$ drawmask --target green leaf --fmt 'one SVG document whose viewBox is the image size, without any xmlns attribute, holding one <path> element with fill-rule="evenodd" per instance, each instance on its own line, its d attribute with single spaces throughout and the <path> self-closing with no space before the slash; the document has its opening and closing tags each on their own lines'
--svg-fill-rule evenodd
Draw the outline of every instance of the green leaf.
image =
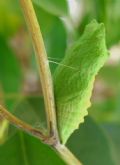
<svg viewBox="0 0 120 165">
<path fill-rule="evenodd" d="M 0 83 L 3 94 L 7 95 L 11 94 L 15 94 L 19 92 L 20 92 L 21 88 L 21 83 L 22 77 L 20 65 L 15 55 L 8 45 L 4 39 L 0 39 L 0 53 L 1 51 L 0 58 Z M 13 102 L 13 99 L 9 100 L 10 99 L 5 99 L 8 100 L 7 104 L 6 104 L 10 110 L 12 107 L 11 102 Z"/>
<path fill-rule="evenodd" d="M 14 54 L 4 39 L 0 38 L 0 72 L 0 91 L 3 95 L 2 99 L 1 98 L 3 104 L 3 102 L 5 102 L 5 106 L 11 111 L 13 111 L 17 101 L 18 101 L 19 98 L 12 98 L 12 96 L 10 100 L 9 96 L 11 95 L 11 96 L 20 92 L 21 88 L 21 80 L 22 78 L 21 69 L 18 61 Z M 4 131 L 6 136 L 6 130 L 8 127 L 8 121 L 7 123 L 4 119 L 0 124 L 0 144 L 2 140 L 3 142 L 5 138 L 4 135 Z M 2 138 L 3 136 L 3 140 Z"/>
<path fill-rule="evenodd" d="M 99 24 L 95 21 L 94 21 L 87 26 L 83 35 L 68 51 L 60 66 L 57 67 L 54 77 L 55 95 L 57 110 L 57 114 L 59 131 L 62 142 L 63 143 L 65 143 L 74 130 L 78 128 L 79 124 L 84 121 L 84 116 L 88 114 L 86 109 L 90 106 L 90 99 L 94 81 L 96 75 L 99 70 L 103 65 L 108 57 L 108 54 L 105 43 L 105 37 L 104 26 L 103 24 Z"/>
<path fill-rule="evenodd" d="M 81 125 L 81 126 L 78 131 L 77 129 L 75 132 L 70 138 L 68 141 L 67 145 L 76 156 L 76 157 L 80 159 L 83 164 L 84 165 L 117 165 L 116 163 L 115 156 L 114 158 L 115 153 L 113 149 L 111 139 L 110 141 L 111 135 L 107 134 L 108 133 L 99 126 L 92 118 L 88 117 L 87 117 L 85 123 Z M 118 137 L 119 139 L 119 136 Z"/>
<path fill-rule="evenodd" d="M 20 90 L 21 82 L 20 84 L 21 78 L 21 71 L 19 63 L 16 57 L 15 56 L 15 55 L 8 45 L 5 40 L 1 39 L 0 40 L 0 53 L 1 51 L 0 58 L 0 83 L 2 87 L 4 93 L 5 92 L 7 94 L 19 92 Z"/>
<path fill-rule="evenodd" d="M 42 0 L 44 1 L 38 0 L 33 0 L 34 3 L 41 7 L 46 11 L 49 12 L 54 15 L 61 16 L 69 14 L 68 13 L 68 7 L 67 0 Z"/>
<path fill-rule="evenodd" d="M 56 153 L 47 146 L 41 143 L 39 140 L 32 137 L 21 132 L 19 132 L 11 138 L 7 143 L 1 146 L 0 147 L 0 164 L 5 165 L 9 164 L 10 165 L 21 165 L 22 162 L 22 165 L 49 165 L 47 164 L 52 165 L 54 164 L 59 165 L 65 165 L 63 161 L 58 157 Z"/>
<path fill-rule="evenodd" d="M 108 123 L 110 124 L 105 124 L 103 125 L 105 130 L 109 137 L 109 138 L 111 141 L 113 145 L 113 150 L 115 154 L 114 154 L 116 162 L 117 165 L 119 165 L 120 161 L 120 155 L 119 157 L 120 153 L 120 124 L 114 124 Z"/>
</svg>

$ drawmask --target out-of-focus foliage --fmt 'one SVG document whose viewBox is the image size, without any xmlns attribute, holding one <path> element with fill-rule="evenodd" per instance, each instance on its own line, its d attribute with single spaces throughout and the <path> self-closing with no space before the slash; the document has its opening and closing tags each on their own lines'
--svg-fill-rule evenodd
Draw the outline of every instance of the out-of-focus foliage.
<svg viewBox="0 0 120 165">
<path fill-rule="evenodd" d="M 22 98 L 18 105 L 16 107 L 14 113 L 17 117 L 26 122 L 30 124 L 34 127 L 40 129 L 44 129 L 45 131 L 46 125 L 46 120 L 45 113 L 44 104 L 43 97 L 37 96 L 29 96 L 31 97 Z M 25 110 L 26 108 L 26 112 Z M 30 114 L 32 115 L 29 115 Z"/>
<path fill-rule="evenodd" d="M 10 35 L 11 35 L 17 31 L 21 24 L 22 19 L 20 11 L 20 8 L 18 6 L 18 1 L 14 0 L 11 3 L 11 0 L 7 0 L 7 2 L 3 0 L 1 0 L 0 3 L 0 35 L 4 35 L 2 36 L 6 37 Z"/>
<path fill-rule="evenodd" d="M 109 136 L 110 141 L 113 142 L 113 152 L 115 152 L 114 157 L 116 161 L 116 165 L 117 163 L 119 165 L 120 161 L 119 152 L 120 154 L 120 144 L 119 140 L 120 136 L 120 124 L 108 124 L 104 125 L 104 128 Z"/>
<path fill-rule="evenodd" d="M 15 100 L 13 99 L 9 99 L 9 95 L 13 95 L 17 93 L 21 90 L 22 82 L 22 75 L 20 65 L 15 55 L 8 45 L 5 40 L 1 38 L 0 41 L 0 79 L 1 93 L 5 98 L 6 104 L 9 109 L 13 109 L 13 103 L 15 103 Z"/>
<path fill-rule="evenodd" d="M 114 165 L 118 165 L 120 164 L 116 162 L 119 158 L 118 154 L 117 156 L 118 150 L 119 149 L 112 147 L 117 143 L 119 146 L 119 142 L 114 139 L 116 138 L 110 138 L 109 140 L 109 132 L 106 131 L 102 128 L 93 120 L 89 117 L 87 117 L 86 120 L 86 122 L 77 130 L 75 132 L 71 137 L 68 142 L 67 145 L 73 152 L 83 163 L 85 165 L 89 165 L 93 164 L 98 165 L 107 165 L 105 164 Z"/>
<path fill-rule="evenodd" d="M 80 0 L 76 1 L 78 4 L 76 11 L 74 6 L 71 1 L 63 0 L 33 0 L 33 2 L 38 19 L 42 32 L 52 72 L 53 73 L 56 67 L 63 58 L 65 54 L 66 46 L 71 44 L 70 41 L 74 42 L 75 40 L 74 36 L 80 37 L 85 27 L 91 20 L 95 19 L 99 22 L 103 22 L 105 24 L 107 45 L 110 52 L 110 59 L 98 75 L 94 87 L 93 96 L 91 100 L 92 106 L 89 110 L 90 118 L 86 118 L 84 124 L 72 135 L 67 144 L 71 151 L 86 165 L 120 165 L 120 159 L 119 157 L 120 153 L 120 93 L 120 47 L 119 43 L 120 39 L 120 13 L 119 8 L 120 4 L 120 0 Z M 43 99 L 41 99 L 42 95 L 33 49 L 30 43 L 30 39 L 27 32 L 24 17 L 20 8 L 19 1 L 13 0 L 1 0 L 0 3 L 0 104 L 5 106 L 18 117 L 30 124 L 34 127 L 42 129 L 46 129 L 46 123 Z M 57 164 L 64 165 L 64 162 L 51 149 L 34 138 L 21 132 L 16 131 L 13 127 L 8 128 L 9 126 L 6 120 L 0 119 L 0 164 L 4 165 L 8 164 L 12 165 L 27 164 L 36 165 L 40 163 L 44 165 Z M 69 13 L 69 1 L 72 5 L 71 9 L 75 11 L 75 13 L 79 19 L 75 20 Z M 114 44 L 118 48 L 117 51 L 111 51 Z M 78 12 L 82 15 L 78 17 Z M 72 23 L 76 21 L 76 26 Z M 68 66 L 61 66 L 66 68 Z M 73 31 L 75 35 L 72 34 Z"/>
<path fill-rule="evenodd" d="M 102 122 L 118 122 L 119 124 L 120 120 L 120 85 L 120 76 L 119 78 L 120 72 L 120 65 L 118 64 L 114 66 L 106 66 L 101 70 L 99 75 L 98 78 L 98 84 L 100 81 L 101 89 L 101 93 L 99 94 L 101 98 L 95 99 L 95 100 L 93 99 L 94 104 L 93 105 L 90 111 L 91 114 L 97 121 Z M 105 89 L 102 89 L 103 88 Z"/>
<path fill-rule="evenodd" d="M 56 153 L 47 146 L 41 143 L 39 140 L 29 136 L 21 132 L 17 132 L 5 145 L 0 147 L 0 163 L 4 165 L 8 164 L 9 163 L 11 165 L 20 165 L 22 161 L 22 163 L 23 165 L 27 165 L 29 162 L 29 165 L 36 165 L 40 164 L 47 165 L 49 164 L 50 165 L 56 164 L 61 165 L 65 165 L 63 161 L 56 155 Z M 47 155 L 47 159 L 46 157 Z"/>
<path fill-rule="evenodd" d="M 34 3 L 42 8 L 46 11 L 54 15 L 60 16 L 64 16 L 68 15 L 68 5 L 67 0 L 43 0 L 45 1 L 37 0 L 33 0 Z"/>
<path fill-rule="evenodd" d="M 83 0 L 84 6 L 83 18 L 82 19 L 79 27 L 79 31 L 81 32 L 83 31 L 85 26 L 90 20 L 94 18 L 98 20 L 100 22 L 104 22 L 106 28 L 106 32 L 107 44 L 109 47 L 113 45 L 114 44 L 118 43 L 120 40 L 120 30 L 119 32 L 120 26 L 120 14 L 119 10 L 120 2 L 119 0 Z"/>
</svg>

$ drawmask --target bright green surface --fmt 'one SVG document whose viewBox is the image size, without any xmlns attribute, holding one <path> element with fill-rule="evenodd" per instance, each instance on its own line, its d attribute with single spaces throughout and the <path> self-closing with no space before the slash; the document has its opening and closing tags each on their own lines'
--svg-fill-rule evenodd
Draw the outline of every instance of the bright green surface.
<svg viewBox="0 0 120 165">
<path fill-rule="evenodd" d="M 79 124 L 84 121 L 84 116 L 88 114 L 87 113 L 86 109 L 90 106 L 90 99 L 94 81 L 96 75 L 99 70 L 103 65 L 108 57 L 108 54 L 105 43 L 105 38 L 104 25 L 102 24 L 98 24 L 98 23 L 94 21 L 88 25 L 87 26 L 83 35 L 68 51 L 65 57 L 62 62 L 58 67 L 56 70 L 54 77 L 55 95 L 57 110 L 58 125 L 61 139 L 63 143 L 65 143 L 73 131 L 78 128 Z"/>
</svg>

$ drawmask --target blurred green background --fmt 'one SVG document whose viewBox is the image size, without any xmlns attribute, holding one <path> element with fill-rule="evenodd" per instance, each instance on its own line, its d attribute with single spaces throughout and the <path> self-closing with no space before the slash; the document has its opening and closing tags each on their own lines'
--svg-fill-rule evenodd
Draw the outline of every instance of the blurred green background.
<svg viewBox="0 0 120 165">
<path fill-rule="evenodd" d="M 120 0 L 42 0 L 33 0 L 34 7 L 38 18 L 43 36 L 52 74 L 53 74 L 55 69 L 65 55 L 66 47 L 68 47 L 81 36 L 85 27 L 91 20 L 95 19 L 99 22 L 104 22 L 106 30 L 106 42 L 110 55 L 109 59 L 101 70 L 96 78 L 92 97 L 91 99 L 92 105 L 89 109 L 89 117 L 86 117 L 84 124 L 80 125 L 80 127 L 70 138 L 67 145 L 76 156 L 82 161 L 84 165 L 120 165 L 120 93 Z M 42 92 L 34 52 L 32 45 L 31 38 L 29 35 L 21 8 L 18 0 L 0 0 L 0 104 L 4 105 L 9 111 L 13 113 L 21 119 L 29 123 L 37 128 L 44 129 L 46 126 L 46 122 L 44 110 L 44 103 L 42 97 Z M 22 163 L 24 165 L 64 165 L 64 162 L 48 147 L 37 140 L 19 131 L 9 124 L 6 120 L 0 118 L 0 164 L 5 165 L 9 163 L 9 165 L 18 165 Z"/>
</svg>

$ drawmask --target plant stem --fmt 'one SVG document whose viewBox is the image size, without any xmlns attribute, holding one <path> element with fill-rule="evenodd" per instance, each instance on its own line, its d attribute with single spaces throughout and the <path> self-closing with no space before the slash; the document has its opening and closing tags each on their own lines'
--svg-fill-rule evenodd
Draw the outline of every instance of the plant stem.
<svg viewBox="0 0 120 165">
<path fill-rule="evenodd" d="M 40 130 L 34 128 L 30 125 L 22 121 L 13 115 L 9 112 L 3 107 L 0 105 L 0 115 L 1 117 L 6 119 L 11 123 L 17 127 L 21 129 L 26 132 L 27 132 L 32 135 L 42 140 L 42 141 L 46 141 L 47 137 L 47 136 L 42 133 L 44 132 L 40 132 Z"/>
<path fill-rule="evenodd" d="M 39 130 L 34 128 L 30 125 L 22 121 L 13 115 L 5 109 L 5 108 L 0 105 L 0 115 L 1 117 L 6 119 L 11 123 L 17 127 L 28 133 L 44 142 L 45 143 L 49 145 L 56 151 L 57 151 L 58 155 L 69 165 L 82 165 L 77 159 L 70 151 L 67 147 L 63 145 L 58 142 L 55 145 L 54 140 L 54 138 L 47 136 L 43 134 L 43 130 L 42 132 Z"/>
<path fill-rule="evenodd" d="M 75 157 L 64 145 L 60 144 L 60 140 L 59 140 L 57 124 L 56 119 L 56 114 L 54 96 L 54 92 L 53 87 L 52 78 L 49 66 L 49 63 L 46 52 L 42 36 L 40 29 L 40 27 L 35 13 L 31 0 L 20 0 L 21 4 L 29 29 L 30 33 L 32 37 L 34 47 L 36 52 L 36 56 L 38 63 L 41 80 L 41 82 L 43 93 L 45 103 L 47 119 L 48 123 L 49 135 L 51 136 L 47 139 L 46 143 L 50 145 L 51 145 L 51 147 L 55 149 L 64 161 L 69 165 L 82 165 Z"/>
<path fill-rule="evenodd" d="M 60 154 L 60 156 L 67 164 L 68 165 L 82 165 L 82 163 L 80 163 L 80 162 L 70 151 L 66 146 L 61 144 L 58 144 L 55 146 L 54 147 L 57 152 L 59 156 Z"/>
<path fill-rule="evenodd" d="M 48 129 L 49 135 L 51 135 L 55 137 L 57 142 L 58 140 L 58 136 L 56 118 L 55 104 L 54 97 L 53 86 L 51 74 L 49 66 L 49 61 L 48 61 L 46 52 L 42 36 L 40 29 L 40 28 L 34 9 L 31 0 L 20 0 L 21 4 L 29 29 L 30 33 L 32 37 L 34 47 L 36 52 L 36 56 L 39 68 L 41 84 L 42 86 L 43 93 L 45 104 L 47 119 L 48 125 Z"/>
</svg>

